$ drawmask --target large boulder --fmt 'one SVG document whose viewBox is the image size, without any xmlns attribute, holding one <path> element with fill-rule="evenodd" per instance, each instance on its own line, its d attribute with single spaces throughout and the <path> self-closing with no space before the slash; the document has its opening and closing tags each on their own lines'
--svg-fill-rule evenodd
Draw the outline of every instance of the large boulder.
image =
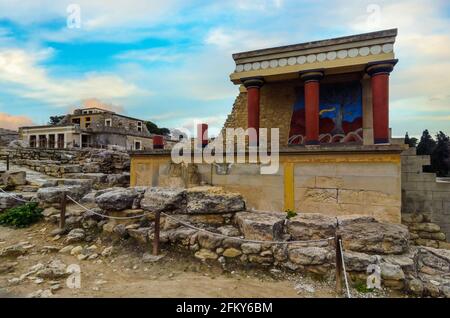
<svg viewBox="0 0 450 318">
<path fill-rule="evenodd" d="M 19 200 L 15 199 L 14 197 L 18 198 L 22 199 L 24 198 L 20 195 L 14 194 L 15 193 L 9 194 L 1 192 L 0 193 L 0 212 L 2 212 L 7 209 L 23 204 L 24 203 Z M 13 194 L 14 196 L 13 198 L 12 196 Z"/>
<path fill-rule="evenodd" d="M 245 210 L 245 203 L 243 197 L 237 193 L 226 192 L 220 187 L 215 187 L 204 186 L 200 187 L 195 187 L 187 190 L 187 214 L 201 214 L 206 213 L 210 214 L 215 213 L 224 213 L 237 212 Z"/>
<path fill-rule="evenodd" d="M 418 255 L 417 253 L 416 260 L 417 266 L 419 271 L 426 274 L 444 274 L 448 275 L 450 272 L 450 251 L 443 249 L 437 249 L 429 247 L 425 247 L 421 246 L 418 250 Z"/>
<path fill-rule="evenodd" d="M 332 257 L 330 252 L 326 249 L 321 247 L 297 247 L 289 250 L 289 258 L 293 263 L 301 265 L 320 265 L 324 264 L 329 261 Z"/>
<path fill-rule="evenodd" d="M 186 190 L 179 188 L 170 188 L 152 187 L 147 189 L 140 203 L 141 208 L 147 211 L 156 212 L 164 212 L 181 213 L 185 213 L 186 209 Z"/>
<path fill-rule="evenodd" d="M 342 238 L 343 245 L 345 250 L 374 254 L 401 254 L 407 251 L 409 244 L 409 233 L 405 225 L 378 222 L 374 220 L 370 221 L 362 221 L 359 219 L 355 219 L 354 223 L 346 219 L 346 222 L 340 222 L 339 232 Z"/>
<path fill-rule="evenodd" d="M 273 241 L 282 239 L 284 221 L 284 217 L 285 216 L 273 213 L 249 212 L 240 212 L 235 214 L 234 221 L 239 227 L 245 238 L 249 239 Z"/>
<path fill-rule="evenodd" d="M 63 185 L 65 186 L 48 187 L 44 187 L 40 188 L 37 192 L 37 197 L 39 201 L 50 204 L 55 203 L 60 203 L 64 194 L 65 194 L 78 201 L 82 199 L 84 195 L 89 192 L 89 188 L 83 186 L 77 185 Z"/>
<path fill-rule="evenodd" d="M 107 182 L 109 186 L 122 185 L 128 185 L 130 182 L 130 174 L 128 173 L 124 173 L 120 174 L 108 174 L 107 177 Z"/>
<path fill-rule="evenodd" d="M 346 269 L 351 272 L 353 271 L 358 272 L 366 272 L 370 264 L 376 264 L 378 263 L 377 256 L 375 255 L 370 255 L 363 253 L 347 251 L 345 251 L 343 255 L 344 255 L 344 258 Z"/>
<path fill-rule="evenodd" d="M 7 171 L 2 173 L 1 174 L 0 183 L 7 186 L 13 187 L 17 186 L 26 185 L 27 183 L 26 176 L 26 172 L 24 171 Z"/>
<path fill-rule="evenodd" d="M 135 199 L 139 194 L 135 189 L 131 188 L 121 188 L 123 189 L 118 189 L 106 192 L 98 196 L 96 196 L 95 201 L 98 206 L 102 209 L 108 211 L 119 211 L 127 209 L 131 209 L 133 207 L 133 203 Z"/>
<path fill-rule="evenodd" d="M 290 234 L 293 240 L 311 240 L 322 239 L 336 236 L 335 235 L 336 225 L 336 219 L 331 217 L 319 214 L 302 214 L 288 220 L 286 229 L 288 234 Z"/>
</svg>

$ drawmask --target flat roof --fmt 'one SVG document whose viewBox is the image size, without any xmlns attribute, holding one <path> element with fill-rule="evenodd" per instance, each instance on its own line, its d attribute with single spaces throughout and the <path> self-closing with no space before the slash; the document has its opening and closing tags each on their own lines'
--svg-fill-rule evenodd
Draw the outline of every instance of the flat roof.
<svg viewBox="0 0 450 318">
<path fill-rule="evenodd" d="M 340 44 L 344 44 L 363 41 L 381 38 L 390 37 L 395 37 L 398 33 L 398 29 L 394 28 L 396 29 L 391 29 L 379 31 L 360 34 L 340 37 L 296 44 L 276 47 L 255 50 L 242 52 L 233 54 L 233 59 L 238 59 L 250 57 L 262 56 L 270 54 L 274 54 L 309 49 L 323 47 Z"/>
<path fill-rule="evenodd" d="M 263 79 L 267 82 L 281 81 L 298 79 L 300 73 L 318 69 L 323 70 L 325 76 L 359 72 L 363 72 L 370 63 L 395 60 L 394 46 L 397 34 L 397 29 L 390 29 L 380 31 L 347 36 L 284 46 L 274 47 L 232 54 L 236 67 L 229 77 L 234 84 L 242 84 L 243 79 L 258 77 Z"/>
</svg>

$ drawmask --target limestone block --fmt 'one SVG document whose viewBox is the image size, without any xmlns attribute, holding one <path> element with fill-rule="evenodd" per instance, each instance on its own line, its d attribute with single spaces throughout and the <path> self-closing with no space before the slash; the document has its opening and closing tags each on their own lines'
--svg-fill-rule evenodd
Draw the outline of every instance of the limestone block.
<svg viewBox="0 0 450 318">
<path fill-rule="evenodd" d="M 209 250 L 205 249 L 201 249 L 195 253 L 195 257 L 200 259 L 201 260 L 206 260 L 210 259 L 214 260 L 218 258 L 218 255 L 215 253 Z"/>
<path fill-rule="evenodd" d="M 303 265 L 319 265 L 323 264 L 327 262 L 327 260 L 331 258 L 331 253 L 327 249 L 319 247 L 297 247 L 299 248 L 289 249 L 289 258 L 293 263 Z"/>
<path fill-rule="evenodd" d="M 339 203 L 351 203 L 369 205 L 395 206 L 401 206 L 400 195 L 390 194 L 378 191 L 352 190 L 343 190 L 339 189 L 338 191 Z"/>
<path fill-rule="evenodd" d="M 339 230 L 341 234 L 344 248 L 353 251 L 367 253 L 390 254 L 400 254 L 406 252 L 409 247 L 409 234 L 407 228 L 403 225 L 377 222 L 352 222 L 352 223 L 341 226 Z"/>
<path fill-rule="evenodd" d="M 241 195 L 237 193 L 227 192 L 219 187 L 195 187 L 187 190 L 187 205 L 186 212 L 189 214 L 202 214 L 206 213 L 211 214 L 236 212 L 245 210 L 245 203 Z"/>
<path fill-rule="evenodd" d="M 13 187 L 17 186 L 26 185 L 27 183 L 26 176 L 26 172 L 24 171 L 7 171 L 2 173 L 1 174 L 0 183 L 1 183 L 7 186 L 11 186 Z"/>
<path fill-rule="evenodd" d="M 240 212 L 235 215 L 234 219 L 236 223 L 239 227 L 245 238 L 249 239 L 260 240 L 266 240 L 270 241 L 275 240 L 280 240 L 282 235 L 284 220 L 284 216 L 282 215 L 272 213 L 250 212 Z"/>
<path fill-rule="evenodd" d="M 316 186 L 316 177 L 312 176 L 296 176 L 295 175 L 294 180 L 295 187 L 300 188 L 315 188 Z"/>
<path fill-rule="evenodd" d="M 303 213 L 286 221 L 286 230 L 288 234 L 290 234 L 293 240 L 312 240 L 332 237 L 335 235 L 336 223 L 337 223 L 335 218 L 329 217 L 319 214 L 305 214 Z"/>
<path fill-rule="evenodd" d="M 337 190 L 335 189 L 325 189 L 305 188 L 301 188 L 298 194 L 298 200 L 302 201 L 306 203 L 310 202 L 329 203 L 337 203 Z M 297 193 L 294 194 L 297 195 Z"/>
<path fill-rule="evenodd" d="M 412 223 L 414 224 L 410 224 L 409 228 L 414 231 L 418 231 L 425 232 L 433 233 L 440 232 L 440 228 L 437 224 L 431 223 Z"/>
<path fill-rule="evenodd" d="M 172 188 L 150 187 L 145 193 L 143 198 L 140 203 L 141 206 L 144 210 L 153 212 L 162 211 L 164 212 L 183 213 L 186 211 L 186 190 L 179 188 Z"/>
<path fill-rule="evenodd" d="M 321 176 L 317 176 L 316 179 L 316 183 L 315 187 L 318 188 L 340 188 L 343 186 L 344 182 L 343 178 L 339 177 L 331 177 Z"/>
</svg>

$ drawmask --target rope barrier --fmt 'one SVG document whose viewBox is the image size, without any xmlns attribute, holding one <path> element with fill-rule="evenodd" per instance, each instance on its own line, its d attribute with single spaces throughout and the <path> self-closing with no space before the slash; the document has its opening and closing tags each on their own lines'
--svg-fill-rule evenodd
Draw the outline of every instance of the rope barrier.
<svg viewBox="0 0 450 318">
<path fill-rule="evenodd" d="M 5 191 L 1 188 L 0 187 L 0 191 L 6 194 L 16 200 L 22 202 L 27 202 L 27 203 L 30 201 L 26 200 L 25 200 L 16 196 L 15 195 Z"/>
<path fill-rule="evenodd" d="M 322 239 L 314 240 L 292 241 L 271 241 L 255 240 L 251 240 L 237 237 L 233 237 L 222 234 L 209 231 L 208 230 L 197 227 L 187 222 L 182 221 L 176 218 L 165 213 L 161 212 L 161 214 L 187 227 L 200 231 L 213 235 L 224 238 L 227 238 L 239 240 L 244 242 L 262 244 L 271 244 L 275 245 L 280 244 L 291 244 L 312 243 L 327 242 L 334 239 L 333 237 Z"/>
<path fill-rule="evenodd" d="M 341 251 L 341 259 L 343 267 L 344 279 L 346 287 L 346 290 L 348 298 L 352 298 L 350 292 L 347 276 L 345 264 L 344 257 L 344 252 L 342 244 L 342 240 L 340 239 L 339 238 L 339 243 Z"/>
<path fill-rule="evenodd" d="M 89 212 L 102 217 L 106 218 L 119 220 L 136 219 L 144 217 L 148 213 L 145 213 L 141 215 L 126 217 L 119 217 L 111 216 L 99 213 L 92 210 L 84 206 L 68 195 L 67 194 L 67 198 L 77 205 Z"/>
<path fill-rule="evenodd" d="M 301 244 L 314 243 L 327 242 L 334 239 L 333 237 L 323 239 L 302 241 L 273 241 L 251 240 L 237 237 L 233 237 L 229 236 L 219 233 L 212 232 L 208 230 L 201 228 L 195 226 L 187 222 L 181 220 L 165 213 L 161 212 L 161 214 L 170 219 L 174 220 L 174 221 L 192 229 L 210 234 L 214 236 L 238 240 L 244 242 L 250 243 L 265 244 L 271 244 L 275 245 L 280 244 Z M 71 197 L 67 195 L 67 198 L 73 202 L 87 211 L 92 213 L 101 217 L 112 219 L 122 220 L 131 219 L 142 218 L 149 213 L 146 213 L 137 216 L 123 217 L 119 217 L 111 216 L 99 213 L 92 210 L 84 206 Z M 154 212 L 149 212 L 150 213 Z"/>
</svg>

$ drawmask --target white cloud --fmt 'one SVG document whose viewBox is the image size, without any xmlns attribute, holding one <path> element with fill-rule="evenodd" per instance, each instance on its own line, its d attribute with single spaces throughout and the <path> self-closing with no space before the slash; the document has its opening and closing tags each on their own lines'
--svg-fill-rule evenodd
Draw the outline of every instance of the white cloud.
<svg viewBox="0 0 450 318">
<path fill-rule="evenodd" d="M 18 127 L 33 125 L 33 122 L 31 118 L 27 116 L 15 115 L 8 114 L 6 113 L 0 112 L 0 128 L 10 129 L 13 130 L 17 130 Z"/>
<path fill-rule="evenodd" d="M 65 107 L 69 104 L 72 104 L 84 99 L 88 99 L 94 97 L 104 100 L 111 101 L 135 95 L 146 94 L 150 93 L 140 89 L 133 84 L 127 82 L 119 76 L 111 74 L 87 73 L 83 76 L 79 78 L 55 78 L 50 76 L 44 67 L 38 64 L 52 55 L 52 50 L 50 49 L 40 51 L 33 53 L 26 52 L 25 50 L 12 48 L 13 49 L 3 49 L 0 53 L 0 82 L 4 83 L 6 88 L 16 93 L 17 95 L 42 101 L 58 106 Z"/>
<path fill-rule="evenodd" d="M 167 48 L 150 48 L 152 49 L 133 50 L 127 51 L 119 54 L 115 56 L 117 59 L 137 61 L 152 62 L 174 62 L 178 60 L 183 57 L 183 54 L 175 53 L 171 52 L 171 50 Z"/>
<path fill-rule="evenodd" d="M 283 39 L 275 34 L 262 34 L 258 32 L 241 29 L 221 27 L 210 29 L 205 39 L 206 44 L 215 46 L 217 48 L 224 51 L 227 55 L 227 58 L 231 59 L 230 53 L 233 52 L 258 49 L 279 45 L 283 43 Z"/>
</svg>

